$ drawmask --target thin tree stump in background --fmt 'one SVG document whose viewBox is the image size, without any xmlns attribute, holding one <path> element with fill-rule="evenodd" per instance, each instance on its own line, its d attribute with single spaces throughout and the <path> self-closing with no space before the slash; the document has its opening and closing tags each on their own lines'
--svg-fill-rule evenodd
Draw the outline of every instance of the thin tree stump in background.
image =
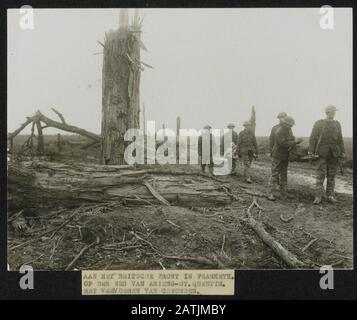
<svg viewBox="0 0 357 320">
<path fill-rule="evenodd" d="M 44 139 L 42 129 L 41 122 L 38 120 L 36 120 L 36 124 L 38 132 L 38 140 L 37 151 L 38 155 L 43 155 L 44 151 Z"/>
</svg>

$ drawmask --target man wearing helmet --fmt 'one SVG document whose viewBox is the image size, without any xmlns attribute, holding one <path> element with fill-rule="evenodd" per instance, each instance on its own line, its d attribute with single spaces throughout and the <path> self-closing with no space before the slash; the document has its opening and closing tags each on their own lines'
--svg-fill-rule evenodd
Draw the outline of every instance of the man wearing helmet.
<svg viewBox="0 0 357 320">
<path fill-rule="evenodd" d="M 327 178 L 326 193 L 328 201 L 334 203 L 337 201 L 334 195 L 335 181 L 335 177 L 339 161 L 339 158 L 345 158 L 345 150 L 340 122 L 334 119 L 337 110 L 335 106 L 329 106 L 325 108 L 326 118 L 318 121 L 314 124 L 310 137 L 309 146 L 309 155 L 318 155 L 319 157 L 317 161 L 316 184 L 316 192 L 314 202 L 314 204 L 320 204 L 324 193 L 324 189 L 323 185 L 325 178 Z"/>
<path fill-rule="evenodd" d="M 269 200 L 276 200 L 274 195 L 274 191 L 278 182 L 280 176 L 280 190 L 282 198 L 285 199 L 287 198 L 287 171 L 288 167 L 289 157 L 290 150 L 298 144 L 302 142 L 302 139 L 296 139 L 294 138 L 291 127 L 295 125 L 295 121 L 292 117 L 286 116 L 282 121 L 280 127 L 275 131 L 274 145 L 272 149 L 272 172 L 269 184 L 270 184 L 270 191 L 268 197 Z"/>
<path fill-rule="evenodd" d="M 278 128 L 281 127 L 283 119 L 288 116 L 287 115 L 285 112 L 280 112 L 277 117 L 279 121 L 280 122 L 276 125 L 272 127 L 270 137 L 269 136 L 270 151 L 272 154 L 272 150 L 274 146 L 275 138 L 275 134 Z"/>
<path fill-rule="evenodd" d="M 244 169 L 244 178 L 247 183 L 252 183 L 250 175 L 250 170 L 251 164 L 253 159 L 256 159 L 258 154 L 258 150 L 256 138 L 253 130 L 253 126 L 250 121 L 246 121 L 243 125 L 245 129 L 241 131 L 238 136 L 237 151 L 239 157 L 243 159 Z"/>
</svg>

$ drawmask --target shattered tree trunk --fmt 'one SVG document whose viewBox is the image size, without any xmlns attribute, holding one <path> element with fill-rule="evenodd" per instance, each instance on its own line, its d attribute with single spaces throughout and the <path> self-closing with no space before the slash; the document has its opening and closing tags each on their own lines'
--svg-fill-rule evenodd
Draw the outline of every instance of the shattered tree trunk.
<svg viewBox="0 0 357 320">
<path fill-rule="evenodd" d="M 8 170 L 8 198 L 9 210 L 13 211 L 28 208 L 35 209 L 60 206 L 65 207 L 76 207 L 84 203 L 92 202 L 115 201 L 136 205 L 157 204 L 190 206 L 202 206 L 207 207 L 231 203 L 232 197 L 223 185 L 198 172 L 173 171 L 158 167 L 143 166 L 137 170 L 130 166 L 116 166 L 81 164 L 66 164 L 51 162 L 40 161 L 38 162 L 26 162 L 21 166 L 10 163 Z"/>
<path fill-rule="evenodd" d="M 139 124 L 140 120 L 139 115 L 140 112 L 139 95 L 140 73 L 142 68 L 140 63 L 140 24 L 136 22 L 129 26 L 127 24 L 127 13 L 121 11 L 121 25 L 119 29 L 105 34 L 104 53 L 102 76 L 102 124 L 101 135 L 103 139 L 102 150 L 102 164 L 124 164 L 124 152 L 126 145 L 124 138 L 125 132 L 130 128 L 139 128 Z"/>
</svg>

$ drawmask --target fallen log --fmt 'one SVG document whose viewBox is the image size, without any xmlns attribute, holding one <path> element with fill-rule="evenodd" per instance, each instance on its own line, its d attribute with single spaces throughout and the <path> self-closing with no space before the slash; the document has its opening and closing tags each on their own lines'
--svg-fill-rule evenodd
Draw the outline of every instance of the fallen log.
<svg viewBox="0 0 357 320">
<path fill-rule="evenodd" d="M 232 199 L 221 184 L 207 177 L 192 174 L 188 180 L 186 175 L 174 174 L 155 174 L 155 170 L 146 170 L 142 166 L 139 170 L 130 166 L 117 166 L 82 164 L 69 164 L 41 161 L 30 161 L 20 164 L 10 163 L 8 173 L 8 194 L 9 210 L 28 208 L 38 209 L 58 206 L 67 207 L 77 207 L 88 202 L 123 201 L 140 204 L 146 203 L 187 206 L 193 207 L 223 205 L 231 203 Z"/>
<path fill-rule="evenodd" d="M 292 268 L 302 268 L 306 265 L 301 261 L 293 254 L 285 248 L 270 235 L 264 228 L 262 224 L 254 219 L 251 213 L 252 208 L 255 206 L 259 207 L 254 197 L 252 204 L 248 207 L 247 212 L 247 221 L 249 225 L 266 245 L 269 246 L 278 257 L 283 260 L 285 264 Z"/>
</svg>

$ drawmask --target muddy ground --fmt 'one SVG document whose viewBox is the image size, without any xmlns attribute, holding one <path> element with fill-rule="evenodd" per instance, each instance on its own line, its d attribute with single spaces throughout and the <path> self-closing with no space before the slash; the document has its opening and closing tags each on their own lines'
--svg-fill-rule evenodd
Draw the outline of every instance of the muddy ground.
<svg viewBox="0 0 357 320">
<path fill-rule="evenodd" d="M 62 208 L 54 208 L 49 212 L 38 212 L 36 216 L 25 216 L 26 230 L 22 232 L 16 231 L 9 224 L 8 263 L 11 270 L 16 270 L 23 264 L 30 264 L 37 270 L 125 269 L 176 269 L 223 268 L 246 269 L 276 269 L 287 268 L 283 261 L 265 244 L 261 240 L 249 226 L 246 220 L 246 208 L 252 203 L 253 194 L 264 210 L 260 212 L 253 211 L 254 219 L 263 222 L 264 227 L 274 238 L 306 264 L 306 268 L 317 268 L 321 265 L 331 264 L 336 268 L 352 268 L 353 203 L 352 192 L 352 172 L 348 171 L 345 175 L 337 177 L 337 194 L 338 204 L 331 204 L 324 202 L 318 206 L 313 206 L 313 192 L 314 172 L 309 164 L 291 163 L 289 171 L 289 189 L 293 199 L 271 202 L 265 198 L 270 171 L 270 163 L 267 159 L 254 162 L 252 169 L 252 176 L 254 183 L 250 185 L 243 182 L 240 165 L 236 176 L 219 176 L 220 180 L 230 187 L 235 199 L 231 204 L 224 207 L 198 208 L 188 208 L 158 205 L 129 206 L 118 203 L 110 203 L 82 206 L 73 215 L 73 210 Z"/>
</svg>

